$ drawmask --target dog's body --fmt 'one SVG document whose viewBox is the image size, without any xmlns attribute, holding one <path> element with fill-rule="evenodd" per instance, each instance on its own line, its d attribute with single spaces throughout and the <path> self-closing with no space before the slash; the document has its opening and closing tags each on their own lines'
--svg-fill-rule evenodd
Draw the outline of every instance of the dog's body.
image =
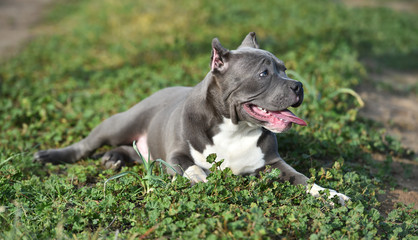
<svg viewBox="0 0 418 240">
<path fill-rule="evenodd" d="M 99 125 L 84 139 L 66 148 L 40 151 L 35 154 L 35 161 L 43 163 L 73 163 L 82 158 L 90 156 L 95 150 L 103 145 L 119 146 L 103 155 L 102 161 L 107 168 L 118 168 L 125 163 L 140 160 L 131 145 L 135 140 L 142 155 L 147 157 L 149 153 L 152 159 L 164 159 L 192 182 L 205 182 L 211 166 L 205 159 L 210 153 L 217 153 L 218 159 L 224 159 L 221 168 L 229 167 L 236 175 L 255 175 L 269 165 L 280 170 L 282 179 L 291 183 L 307 185 L 308 178 L 295 170 L 281 159 L 277 151 L 277 142 L 275 134 L 289 129 L 292 124 L 307 125 L 304 121 L 291 113 L 287 108 L 299 106 L 303 100 L 303 91 L 302 84 L 286 77 L 284 64 L 272 54 L 259 48 L 254 33 L 249 33 L 238 49 L 230 51 L 222 47 L 217 39 L 212 40 L 212 49 L 211 70 L 202 82 L 194 87 L 174 87 L 161 90 L 125 112 L 114 115 Z M 337 195 L 342 203 L 349 198 L 330 189 L 331 197 Z M 315 184 L 308 192 L 317 196 L 322 188 Z M 173 175 L 172 170 L 166 169 Z"/>
</svg>

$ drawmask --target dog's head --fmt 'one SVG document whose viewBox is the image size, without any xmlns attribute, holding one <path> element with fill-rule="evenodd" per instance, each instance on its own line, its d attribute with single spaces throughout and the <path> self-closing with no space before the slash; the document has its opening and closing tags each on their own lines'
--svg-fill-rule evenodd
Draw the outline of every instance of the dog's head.
<svg viewBox="0 0 418 240">
<path fill-rule="evenodd" d="M 211 71 L 212 77 L 215 83 L 213 87 L 218 88 L 222 99 L 226 107 L 224 115 L 229 118 L 235 123 L 241 121 L 245 121 L 252 125 L 259 125 L 273 132 L 282 132 L 290 128 L 293 123 L 305 126 L 306 122 L 296 116 L 287 108 L 291 107 L 298 107 L 303 102 L 303 87 L 301 83 L 292 79 L 288 78 L 285 72 L 286 68 L 283 62 L 276 57 L 270 52 L 260 49 L 254 32 L 247 35 L 238 49 L 231 51 L 223 47 L 217 38 L 213 39 L 212 44 Z"/>
</svg>

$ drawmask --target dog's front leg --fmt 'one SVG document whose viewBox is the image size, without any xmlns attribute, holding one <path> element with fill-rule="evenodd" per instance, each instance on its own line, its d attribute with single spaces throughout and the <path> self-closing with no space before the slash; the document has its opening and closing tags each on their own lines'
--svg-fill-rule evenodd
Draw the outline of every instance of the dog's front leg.
<svg viewBox="0 0 418 240">
<path fill-rule="evenodd" d="M 304 175 L 298 172 L 284 161 L 283 159 L 279 158 L 279 160 L 273 164 L 269 165 L 273 168 L 276 168 L 280 170 L 280 178 L 284 181 L 289 181 L 290 183 L 295 185 L 300 184 L 304 185 L 306 188 L 307 193 L 308 193 L 315 197 L 319 197 L 321 192 L 327 189 L 316 184 L 308 185 L 308 178 Z M 345 205 L 345 202 L 349 200 L 349 197 L 334 190 L 329 189 L 329 199 L 331 199 L 335 196 L 337 196 L 341 205 Z"/>
<path fill-rule="evenodd" d="M 185 170 L 183 176 L 187 178 L 191 181 L 192 185 L 197 183 L 200 182 L 207 182 L 207 175 L 205 171 L 203 169 L 196 165 L 192 165 Z"/>
<path fill-rule="evenodd" d="M 199 182 L 207 182 L 207 179 L 208 173 L 200 167 L 194 163 L 193 159 L 187 154 L 184 154 L 184 151 L 177 151 L 173 153 L 172 153 L 167 162 L 176 170 L 174 172 L 171 168 L 167 168 L 167 173 L 174 175 L 178 174 L 183 176 L 190 180 L 191 184 L 193 185 Z"/>
<path fill-rule="evenodd" d="M 340 204 L 343 205 L 350 199 L 349 197 L 336 191 L 332 189 L 328 189 L 329 191 L 329 199 L 331 199 L 335 197 L 333 196 L 337 196 Z M 307 192 L 313 196 L 315 197 L 319 197 L 321 192 L 326 190 L 326 188 L 324 188 L 316 184 L 314 184 L 310 187 L 307 186 Z"/>
</svg>

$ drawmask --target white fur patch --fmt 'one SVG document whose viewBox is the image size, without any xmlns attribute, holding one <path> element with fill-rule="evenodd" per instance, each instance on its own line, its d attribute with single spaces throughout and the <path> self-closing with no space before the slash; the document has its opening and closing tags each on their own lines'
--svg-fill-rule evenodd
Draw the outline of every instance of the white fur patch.
<svg viewBox="0 0 418 240">
<path fill-rule="evenodd" d="M 203 182 L 207 182 L 206 176 L 207 178 L 207 176 L 203 169 L 196 165 L 193 165 L 188 168 L 184 172 L 183 176 L 189 179 L 192 183 Z"/>
<path fill-rule="evenodd" d="M 224 158 L 224 161 L 221 166 L 222 169 L 229 167 L 235 175 L 250 173 L 254 173 L 256 169 L 263 167 L 265 163 L 264 156 L 261 150 L 257 145 L 258 140 L 262 133 L 261 128 L 251 126 L 246 123 L 233 124 L 230 119 L 224 119 L 224 121 L 220 126 L 220 132 L 213 137 L 213 145 L 207 145 L 202 154 L 196 150 L 189 144 L 192 157 L 193 157 L 195 164 L 204 169 L 208 170 L 213 165 L 205 161 L 207 156 L 213 153 L 217 154 L 216 162 Z"/>
<path fill-rule="evenodd" d="M 330 196 L 329 194 L 329 199 L 331 199 L 335 196 L 338 196 L 339 200 L 339 202 L 341 205 L 345 205 L 346 204 L 344 203 L 350 199 L 349 197 L 334 190 L 330 189 L 329 188 Z M 311 187 L 312 188 L 307 190 L 308 193 L 315 197 L 319 197 L 321 195 L 320 192 L 320 191 L 324 191 L 327 189 L 315 184 Z"/>
</svg>

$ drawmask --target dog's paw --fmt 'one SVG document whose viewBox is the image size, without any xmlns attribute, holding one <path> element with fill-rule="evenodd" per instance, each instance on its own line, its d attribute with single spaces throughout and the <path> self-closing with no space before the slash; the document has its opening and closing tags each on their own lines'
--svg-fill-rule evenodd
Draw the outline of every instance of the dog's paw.
<svg viewBox="0 0 418 240">
<path fill-rule="evenodd" d="M 33 156 L 33 162 L 38 163 L 44 164 L 50 162 L 51 162 L 51 160 L 50 156 L 48 152 L 48 150 L 37 151 Z"/>
<path fill-rule="evenodd" d="M 338 198 L 338 202 L 342 205 L 344 206 L 347 201 L 351 199 L 347 196 L 336 191 L 332 189 L 328 189 L 329 191 L 329 195 L 328 199 L 333 199 L 336 195 Z M 315 197 L 317 197 L 321 196 L 321 193 L 327 189 L 316 184 L 312 184 L 314 185 L 309 189 L 306 191 L 310 194 Z M 330 204 L 333 206 L 334 204 L 331 202 Z"/>
<path fill-rule="evenodd" d="M 77 155 L 77 151 L 72 147 L 66 147 L 68 148 L 56 149 L 42 150 L 35 153 L 33 157 L 33 162 L 35 162 L 43 164 L 48 163 L 57 164 L 74 163 L 78 160 Z"/>
<path fill-rule="evenodd" d="M 59 164 L 71 163 L 76 162 L 70 157 L 73 155 L 67 154 L 67 152 L 60 149 L 50 149 L 48 150 L 43 150 L 36 152 L 33 156 L 33 162 L 37 163 L 46 164 L 46 163 Z"/>
<path fill-rule="evenodd" d="M 196 165 L 193 165 L 186 169 L 186 170 L 183 175 L 185 177 L 189 179 L 193 185 L 199 182 L 207 182 L 207 178 L 206 180 L 207 175 L 204 171 L 203 169 Z"/>
<path fill-rule="evenodd" d="M 337 191 L 330 189 L 329 190 L 329 194 L 330 192 L 329 199 L 333 199 L 336 195 L 338 198 L 338 202 L 343 206 L 345 206 L 345 203 L 349 200 L 351 199 L 347 196 L 341 193 L 338 193 Z"/>
<path fill-rule="evenodd" d="M 126 165 L 124 160 L 124 156 L 123 155 L 116 152 L 108 151 L 110 152 L 106 152 L 101 158 L 101 163 L 106 169 L 119 170 L 124 166 Z"/>
</svg>

